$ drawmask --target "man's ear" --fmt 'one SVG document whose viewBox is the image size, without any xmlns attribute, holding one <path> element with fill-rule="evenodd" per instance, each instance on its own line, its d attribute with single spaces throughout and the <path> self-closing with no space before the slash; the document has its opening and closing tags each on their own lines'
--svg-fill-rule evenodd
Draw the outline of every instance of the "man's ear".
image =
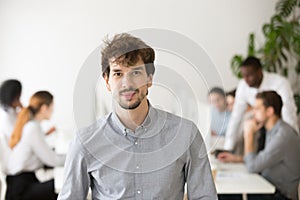
<svg viewBox="0 0 300 200">
<path fill-rule="evenodd" d="M 150 74 L 147 76 L 147 84 L 148 88 L 152 86 L 153 76 L 154 75 Z"/>
<path fill-rule="evenodd" d="M 268 117 L 270 117 L 274 115 L 275 113 L 274 108 L 270 106 L 266 109 L 266 113 Z"/>
<path fill-rule="evenodd" d="M 105 74 L 104 77 L 105 82 L 106 86 L 106 88 L 109 90 L 107 91 L 111 91 L 110 85 L 109 82 L 109 78 L 107 74 Z"/>
</svg>

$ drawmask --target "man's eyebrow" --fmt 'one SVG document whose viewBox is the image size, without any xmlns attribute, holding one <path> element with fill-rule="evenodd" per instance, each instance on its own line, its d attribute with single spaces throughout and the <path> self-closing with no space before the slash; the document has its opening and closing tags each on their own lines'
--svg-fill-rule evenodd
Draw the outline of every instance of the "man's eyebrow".
<svg viewBox="0 0 300 200">
<path fill-rule="evenodd" d="M 137 67 L 133 67 L 132 70 L 142 70 L 144 66 L 139 66 Z"/>
<path fill-rule="evenodd" d="M 113 72 L 120 72 L 122 70 L 120 69 L 112 69 Z"/>
<path fill-rule="evenodd" d="M 143 70 L 144 68 L 144 66 L 137 66 L 135 67 L 131 67 L 131 70 Z M 118 68 L 114 68 L 110 70 L 113 72 L 120 72 L 123 70 Z"/>
</svg>

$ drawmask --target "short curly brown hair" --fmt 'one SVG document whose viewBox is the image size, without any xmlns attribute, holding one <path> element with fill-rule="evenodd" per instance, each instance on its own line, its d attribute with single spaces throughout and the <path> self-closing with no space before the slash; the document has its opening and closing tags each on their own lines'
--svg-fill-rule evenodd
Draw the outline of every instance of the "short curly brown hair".
<svg viewBox="0 0 300 200">
<path fill-rule="evenodd" d="M 113 62 L 127 66 L 132 66 L 137 63 L 140 58 L 142 59 L 146 67 L 146 71 L 148 75 L 150 74 L 154 74 L 155 70 L 154 63 L 155 57 L 155 53 L 153 49 L 142 41 L 142 40 L 127 33 L 122 33 L 114 36 L 112 40 L 108 39 L 104 40 L 105 47 L 101 50 L 102 58 L 102 76 L 105 77 L 105 76 L 109 77 L 110 67 L 109 63 L 114 59 Z"/>
</svg>

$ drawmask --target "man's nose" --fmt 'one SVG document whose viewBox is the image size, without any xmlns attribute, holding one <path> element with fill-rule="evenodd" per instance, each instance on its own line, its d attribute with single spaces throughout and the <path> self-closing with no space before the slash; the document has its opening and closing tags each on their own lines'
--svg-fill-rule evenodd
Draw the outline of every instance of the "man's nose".
<svg viewBox="0 0 300 200">
<path fill-rule="evenodd" d="M 131 74 L 125 74 L 122 78 L 122 87 L 125 88 L 131 87 L 133 84 L 133 80 L 132 76 L 129 75 Z"/>
</svg>

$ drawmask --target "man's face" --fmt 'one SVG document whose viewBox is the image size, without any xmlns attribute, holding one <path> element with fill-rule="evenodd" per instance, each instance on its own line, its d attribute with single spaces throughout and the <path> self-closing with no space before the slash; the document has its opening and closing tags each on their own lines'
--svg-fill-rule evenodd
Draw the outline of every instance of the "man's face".
<svg viewBox="0 0 300 200">
<path fill-rule="evenodd" d="M 226 102 L 225 97 L 217 93 L 211 93 L 209 96 L 210 103 L 219 111 L 222 112 L 225 110 L 226 106 Z"/>
<path fill-rule="evenodd" d="M 250 66 L 242 66 L 241 69 L 241 73 L 243 78 L 249 86 L 250 87 L 254 87 L 258 88 L 261 82 L 262 76 L 262 70 L 260 69 L 255 69 L 254 67 Z"/>
<path fill-rule="evenodd" d="M 152 83 L 152 75 L 148 76 L 146 70 L 145 65 L 140 58 L 139 61 L 133 66 L 126 66 L 112 62 L 110 62 L 110 72 L 109 77 L 105 77 L 106 85 L 109 91 L 111 91 L 114 99 L 123 109 L 135 109 L 140 105 L 142 101 L 146 101 L 147 92 L 149 87 L 151 87 Z"/>
<path fill-rule="evenodd" d="M 263 101 L 262 99 L 256 99 L 256 100 L 255 104 L 253 108 L 254 116 L 255 120 L 259 123 L 261 123 L 265 124 L 268 118 L 267 108 L 264 106 Z"/>
<path fill-rule="evenodd" d="M 230 96 L 226 96 L 227 108 L 228 111 L 232 112 L 233 111 L 234 101 L 235 103 L 235 98 L 233 96 L 229 95 Z"/>
</svg>

